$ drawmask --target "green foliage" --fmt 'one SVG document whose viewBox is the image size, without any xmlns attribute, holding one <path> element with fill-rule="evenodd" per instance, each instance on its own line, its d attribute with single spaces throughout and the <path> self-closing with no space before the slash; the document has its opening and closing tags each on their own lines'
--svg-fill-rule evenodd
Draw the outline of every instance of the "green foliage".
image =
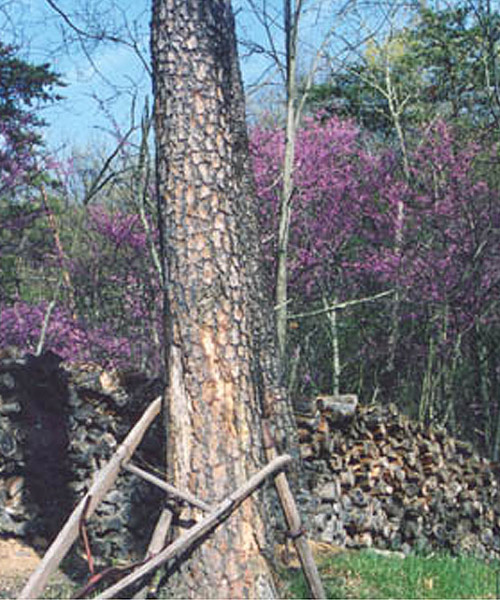
<svg viewBox="0 0 500 600">
<path fill-rule="evenodd" d="M 39 291 L 40 285 L 47 287 L 43 283 L 43 264 L 51 254 L 51 246 L 47 224 L 44 219 L 39 218 L 43 213 L 41 207 L 34 202 L 26 203 L 13 203 L 5 199 L 0 199 L 0 221 L 3 225 L 0 229 L 0 301 L 8 302 L 17 297 L 26 300 L 33 300 L 33 294 L 38 294 L 36 300 L 40 299 Z M 23 255 L 29 258 L 23 261 Z"/>
<path fill-rule="evenodd" d="M 391 95 L 403 125 L 409 129 L 438 118 L 468 127 L 497 125 L 500 117 L 500 93 L 498 69 L 500 32 L 500 15 L 490 9 L 487 3 L 460 3 L 447 6 L 444 10 L 434 10 L 421 6 L 413 24 L 395 32 L 381 43 L 372 40 L 367 45 L 362 59 L 339 70 L 332 69 L 330 81 L 313 88 L 309 96 L 309 108 L 315 112 L 319 107 L 344 116 L 355 117 L 363 127 L 387 136 L 393 134 L 393 120 L 387 96 Z"/>
<path fill-rule="evenodd" d="M 436 112 L 443 118 L 458 120 L 470 125 L 489 125 L 498 107 L 498 98 L 496 94 L 497 47 L 500 36 L 499 14 L 488 12 L 485 4 L 462 3 L 437 12 L 426 9 L 422 10 L 420 23 L 410 34 L 416 49 L 415 56 L 416 65 L 423 69 L 425 86 L 424 91 L 427 104 L 436 107 L 428 113 Z"/>
<path fill-rule="evenodd" d="M 22 138 L 26 124 L 35 125 L 40 125 L 44 123 L 33 110 L 37 102 L 47 102 L 61 98 L 53 89 L 62 85 L 59 76 L 53 72 L 48 64 L 34 65 L 19 58 L 16 54 L 16 49 L 10 46 L 6 46 L 0 43 L 0 122 L 8 121 L 18 123 L 17 132 Z"/>
<path fill-rule="evenodd" d="M 39 202 L 33 200 L 32 190 L 48 177 L 40 172 L 41 142 L 39 127 L 44 124 L 38 112 L 39 104 L 59 99 L 54 89 L 62 83 L 47 64 L 35 65 L 18 58 L 16 48 L 0 44 L 0 221 L 3 225 L 0 229 L 0 302 L 10 301 L 15 298 L 40 301 L 40 288 L 48 287 L 43 283 L 43 276 L 33 285 L 25 275 L 39 269 L 50 253 L 50 246 L 45 220 L 38 218 L 44 214 Z M 23 255 L 29 257 L 27 261 L 22 260 Z"/>
<path fill-rule="evenodd" d="M 499 565 L 495 562 L 487 562 L 465 556 L 454 557 L 449 555 L 411 555 L 404 558 L 397 554 L 382 556 L 370 550 L 356 552 L 350 551 L 332 555 L 320 563 L 320 572 L 328 598 L 367 598 L 423 598 L 428 599 L 451 598 L 495 598 L 498 591 Z M 308 598 L 308 590 L 302 572 L 293 577 L 289 591 L 297 598 Z"/>
<path fill-rule="evenodd" d="M 57 75 L 51 71 L 47 64 L 35 65 L 20 59 L 15 48 L 3 45 L 0 41 L 0 199 L 19 204 L 29 202 L 28 191 L 40 184 L 41 163 L 43 146 L 39 128 L 45 123 L 39 116 L 39 109 L 42 104 L 59 99 L 54 89 L 62 84 Z"/>
</svg>

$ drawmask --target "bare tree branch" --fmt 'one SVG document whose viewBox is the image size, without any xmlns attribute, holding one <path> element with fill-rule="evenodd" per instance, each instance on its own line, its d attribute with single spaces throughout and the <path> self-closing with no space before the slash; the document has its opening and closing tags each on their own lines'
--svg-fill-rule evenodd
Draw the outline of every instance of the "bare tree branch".
<svg viewBox="0 0 500 600">
<path fill-rule="evenodd" d="M 99 33 L 92 33 L 78 26 L 70 16 L 63 10 L 59 6 L 54 0 L 45 0 L 48 5 L 61 17 L 65 24 L 80 37 L 78 38 L 92 40 L 98 42 L 103 42 L 105 41 L 119 44 L 127 47 L 132 50 L 139 60 L 147 73 L 151 76 L 151 69 L 149 61 L 144 55 L 139 46 L 136 39 L 131 35 L 130 40 L 123 37 L 111 34 L 104 29 L 100 30 Z M 82 48 L 85 53 L 87 58 L 97 73 L 99 70 L 90 56 L 83 44 Z M 125 17 L 125 26 L 129 35 L 131 32 Z"/>
<path fill-rule="evenodd" d="M 294 320 L 316 316 L 360 304 L 377 300 L 394 293 L 394 290 L 391 289 L 369 297 L 360 298 L 360 299 L 349 300 L 312 311 L 288 315 L 288 320 Z"/>
</svg>

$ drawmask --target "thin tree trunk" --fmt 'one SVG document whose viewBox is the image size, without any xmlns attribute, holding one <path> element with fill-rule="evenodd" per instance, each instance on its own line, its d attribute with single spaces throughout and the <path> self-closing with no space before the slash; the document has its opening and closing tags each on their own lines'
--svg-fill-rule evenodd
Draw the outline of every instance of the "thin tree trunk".
<svg viewBox="0 0 500 600">
<path fill-rule="evenodd" d="M 442 426 L 446 426 L 453 436 L 457 436 L 457 422 L 455 404 L 456 406 L 457 396 L 455 382 L 458 362 L 461 356 L 461 343 L 462 337 L 459 333 L 454 345 L 450 369 L 446 373 L 446 377 L 444 387 L 444 399 L 446 404 L 446 408 Z"/>
<path fill-rule="evenodd" d="M 434 380 L 433 376 L 435 368 L 435 343 L 431 335 L 429 342 L 429 348 L 427 356 L 427 367 L 423 378 L 421 396 L 419 406 L 419 421 L 423 423 L 430 419 L 433 410 L 432 406 L 434 401 Z"/>
<path fill-rule="evenodd" d="M 284 0 L 284 19 L 286 62 L 286 114 L 285 151 L 283 169 L 283 181 L 280 204 L 276 285 L 276 313 L 278 344 L 282 371 L 286 372 L 286 353 L 288 298 L 287 294 L 288 280 L 287 268 L 291 204 L 294 187 L 293 173 L 295 154 L 295 144 L 297 124 L 297 108 L 296 61 L 298 26 L 301 9 L 301 0 L 297 0 L 297 7 L 292 0 Z"/>
<path fill-rule="evenodd" d="M 492 413 L 492 405 L 490 393 L 490 386 L 488 368 L 487 348 L 481 339 L 478 331 L 479 327 L 476 325 L 478 341 L 477 347 L 478 355 L 477 361 L 479 372 L 480 389 L 479 390 L 483 407 L 484 423 L 485 445 L 489 452 L 493 453 L 495 443 Z"/>
<path fill-rule="evenodd" d="M 387 61 L 385 74 L 386 90 L 386 97 L 388 104 L 391 117 L 395 127 L 402 156 L 405 179 L 409 184 L 410 178 L 410 171 L 407 148 L 403 128 L 401 122 L 401 112 L 402 108 L 398 100 L 393 84 L 390 69 Z M 387 371 L 392 372 L 395 367 L 396 351 L 399 337 L 400 319 L 400 308 L 401 298 L 399 278 L 399 271 L 400 267 L 398 265 L 398 278 L 394 292 L 391 313 L 391 327 L 388 345 L 388 358 Z M 400 262 L 403 252 L 405 212 L 405 206 L 403 200 L 398 200 L 395 228 L 395 233 L 394 248 L 396 257 Z"/>
<path fill-rule="evenodd" d="M 247 283 L 248 318 L 251 325 L 251 352 L 252 360 L 251 371 L 258 405 L 271 426 L 272 432 L 280 452 L 286 452 L 296 459 L 296 474 L 300 474 L 300 454 L 297 430 L 291 397 L 287 392 L 278 353 L 275 314 L 270 291 L 272 287 L 271 281 L 266 286 L 267 276 L 262 255 L 256 207 L 256 196 L 252 165 L 248 148 L 248 139 L 244 93 L 236 48 L 234 29 L 230 32 L 233 37 L 231 45 L 232 83 L 233 87 L 232 104 L 233 144 L 235 164 L 235 173 L 241 192 L 236 199 L 240 203 L 237 208 L 238 215 L 237 224 L 239 228 L 238 237 L 242 246 L 242 261 Z M 298 482 L 298 478 L 293 473 L 288 475 L 291 481 Z"/>
<path fill-rule="evenodd" d="M 77 319 L 76 308 L 76 302 L 74 293 L 74 289 L 68 267 L 67 266 L 67 258 L 60 238 L 58 225 L 53 212 L 50 207 L 46 190 L 44 185 L 42 183 L 41 190 L 42 203 L 52 232 L 54 243 L 59 261 L 63 283 L 68 295 L 68 302 L 74 319 Z"/>
<path fill-rule="evenodd" d="M 325 313 L 328 320 L 330 337 L 332 348 L 332 394 L 337 397 L 340 393 L 340 355 L 337 320 L 337 310 L 332 310 Z M 323 296 L 323 303 L 325 310 L 329 305 L 327 299 Z M 333 304 L 337 304 L 337 299 L 333 298 Z"/>
<path fill-rule="evenodd" d="M 495 440 L 492 452 L 492 460 L 496 462 L 499 460 L 500 452 L 500 412 L 499 401 L 498 370 L 497 353 L 492 348 L 491 341 L 490 339 L 489 350 L 489 379 L 491 387 L 491 395 L 495 400 L 496 407 Z M 494 413 L 494 408 L 492 410 Z"/>
<path fill-rule="evenodd" d="M 269 342 L 262 318 L 254 323 L 256 295 L 250 284 L 258 271 L 255 246 L 254 218 L 250 214 L 248 163 L 239 70 L 236 60 L 233 16 L 229 2 L 222 0 L 154 0 L 152 48 L 154 70 L 157 161 L 166 289 L 167 429 L 168 481 L 213 505 L 229 494 L 261 466 L 264 459 L 261 423 L 262 412 L 272 405 L 262 369 Z M 257 497 L 252 497 L 184 562 L 176 576 L 169 577 L 169 594 L 174 597 L 197 597 L 268 598 L 274 595 L 272 576 L 264 552 L 269 542 L 267 524 Z M 198 518 L 198 509 L 183 509 L 180 519 Z"/>
</svg>

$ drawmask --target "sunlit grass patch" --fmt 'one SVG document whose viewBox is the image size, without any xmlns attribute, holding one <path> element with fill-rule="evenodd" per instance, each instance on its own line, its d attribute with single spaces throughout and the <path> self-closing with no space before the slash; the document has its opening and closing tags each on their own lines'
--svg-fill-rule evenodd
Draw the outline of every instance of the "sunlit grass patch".
<svg viewBox="0 0 500 600">
<path fill-rule="evenodd" d="M 500 591 L 500 565 L 497 561 L 489 562 L 465 556 L 454 557 L 446 554 L 412 555 L 403 558 L 398 554 L 381 555 L 373 551 L 348 551 L 332 556 L 326 556 L 319 560 L 320 572 L 328 598 L 361 599 L 375 598 L 411 599 L 416 598 L 431 599 L 454 598 L 497 598 Z M 308 598 L 308 590 L 301 573 L 292 576 L 289 585 L 290 593 L 297 598 Z"/>
</svg>

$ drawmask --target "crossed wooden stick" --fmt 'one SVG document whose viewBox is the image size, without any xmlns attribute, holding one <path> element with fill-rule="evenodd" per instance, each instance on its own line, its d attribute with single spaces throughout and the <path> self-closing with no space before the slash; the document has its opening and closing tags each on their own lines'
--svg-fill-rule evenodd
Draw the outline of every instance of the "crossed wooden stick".
<svg viewBox="0 0 500 600">
<path fill-rule="evenodd" d="M 89 490 L 78 504 L 49 548 L 38 566 L 19 595 L 17 600 L 26 600 L 39 597 L 49 579 L 80 533 L 85 543 L 86 537 L 85 522 L 93 513 L 100 502 L 113 485 L 122 468 L 141 477 L 172 495 L 205 511 L 207 515 L 166 547 L 154 553 L 149 552 L 145 560 L 127 568 L 133 571 L 101 593 L 95 600 L 115 598 L 119 592 L 177 555 L 182 553 L 221 524 L 268 478 L 273 476 L 288 526 L 313 598 L 326 598 L 325 594 L 313 556 L 303 530 L 299 513 L 284 470 L 294 460 L 288 455 L 277 456 L 266 421 L 264 425 L 265 446 L 269 463 L 225 499 L 215 506 L 211 506 L 187 492 L 181 491 L 129 462 L 149 426 L 161 410 L 162 400 L 160 396 L 150 404 L 106 465 L 97 473 Z M 86 549 L 91 574 L 98 583 L 102 577 L 93 573 L 91 554 L 87 539 Z M 91 579 L 89 583 L 82 591 L 87 591 L 95 582 Z"/>
</svg>

